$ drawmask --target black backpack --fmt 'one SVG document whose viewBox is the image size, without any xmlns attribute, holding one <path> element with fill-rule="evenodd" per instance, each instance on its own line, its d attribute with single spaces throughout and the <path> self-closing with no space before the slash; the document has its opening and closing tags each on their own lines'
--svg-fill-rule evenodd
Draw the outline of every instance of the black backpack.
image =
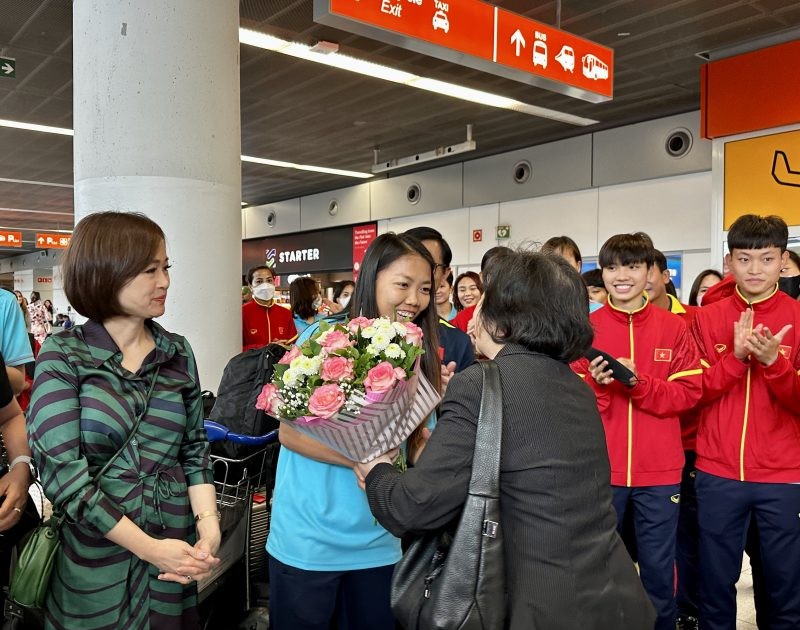
<svg viewBox="0 0 800 630">
<path fill-rule="evenodd" d="M 279 427 L 278 421 L 255 407 L 256 401 L 264 385 L 271 380 L 275 365 L 288 350 L 279 344 L 270 344 L 266 347 L 246 351 L 233 357 L 225 367 L 218 390 L 216 400 L 208 418 L 226 426 L 233 432 L 246 435 L 259 436 Z M 240 459 L 252 453 L 253 447 L 223 441 L 212 443 L 212 453 L 233 459 Z"/>
</svg>

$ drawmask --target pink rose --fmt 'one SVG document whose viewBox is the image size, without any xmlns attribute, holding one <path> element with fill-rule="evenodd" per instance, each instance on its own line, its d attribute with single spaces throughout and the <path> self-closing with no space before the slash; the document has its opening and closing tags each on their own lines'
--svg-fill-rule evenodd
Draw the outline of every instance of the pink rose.
<svg viewBox="0 0 800 630">
<path fill-rule="evenodd" d="M 326 335 L 320 345 L 328 352 L 331 352 L 352 346 L 354 343 L 347 334 L 338 330 L 332 330 Z"/>
<path fill-rule="evenodd" d="M 291 363 L 292 360 L 300 356 L 301 356 L 301 351 L 297 346 L 293 346 L 289 352 L 285 353 L 278 363 L 287 365 Z"/>
<path fill-rule="evenodd" d="M 405 341 L 417 347 L 421 347 L 422 343 L 423 333 L 421 328 L 412 322 L 404 322 L 404 326 L 406 327 L 406 331 Z"/>
<path fill-rule="evenodd" d="M 389 391 L 394 386 L 398 379 L 394 366 L 389 361 L 383 361 L 368 371 L 366 378 L 364 380 L 364 386 L 367 393 L 381 393 Z"/>
<path fill-rule="evenodd" d="M 327 419 L 335 415 L 345 403 L 345 395 L 337 384 L 332 383 L 318 387 L 309 398 L 308 407 L 310 412 L 316 416 Z"/>
<path fill-rule="evenodd" d="M 321 374 L 322 381 L 340 381 L 353 378 L 354 374 L 353 368 L 354 364 L 353 360 L 345 357 L 337 356 L 330 356 L 322 363 Z"/>
<path fill-rule="evenodd" d="M 270 382 L 263 387 L 256 401 L 256 408 L 264 411 L 270 415 L 277 416 L 279 408 L 282 402 L 280 397 L 278 388 Z"/>
<path fill-rule="evenodd" d="M 406 380 L 407 376 L 405 371 L 404 369 L 399 367 L 395 367 L 394 369 L 394 373 L 398 381 L 402 381 Z"/>
<path fill-rule="evenodd" d="M 361 316 L 355 318 L 350 320 L 347 325 L 348 328 L 352 333 L 356 333 L 359 328 L 363 329 L 371 325 L 374 320 Z"/>
</svg>

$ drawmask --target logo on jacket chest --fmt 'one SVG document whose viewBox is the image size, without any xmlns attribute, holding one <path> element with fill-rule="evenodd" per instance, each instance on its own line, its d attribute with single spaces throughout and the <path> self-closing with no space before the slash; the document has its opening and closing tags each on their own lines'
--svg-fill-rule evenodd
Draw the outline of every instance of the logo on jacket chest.
<svg viewBox="0 0 800 630">
<path fill-rule="evenodd" d="M 716 343 L 714 347 L 716 352 L 719 354 L 723 353 L 727 348 L 727 345 L 722 343 Z"/>
<path fill-rule="evenodd" d="M 659 362 L 670 362 L 672 359 L 672 349 L 656 348 L 654 354 L 654 361 Z"/>
<path fill-rule="evenodd" d="M 792 350 L 792 346 L 780 345 L 778 349 L 781 355 L 782 354 L 786 359 L 790 359 L 791 352 Z"/>
</svg>

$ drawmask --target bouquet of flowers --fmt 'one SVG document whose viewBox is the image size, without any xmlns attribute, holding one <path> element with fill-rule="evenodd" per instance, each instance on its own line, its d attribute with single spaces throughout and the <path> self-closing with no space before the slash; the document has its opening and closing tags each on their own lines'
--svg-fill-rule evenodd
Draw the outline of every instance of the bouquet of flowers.
<svg viewBox="0 0 800 630">
<path fill-rule="evenodd" d="M 400 445 L 428 416 L 440 400 L 439 394 L 419 370 L 419 358 L 422 354 L 422 329 L 410 322 L 393 322 L 387 318 L 370 319 L 360 316 L 345 323 L 320 322 L 319 330 L 300 346 L 294 347 L 277 363 L 272 381 L 264 386 L 256 403 L 257 407 L 355 461 L 368 461 Z"/>
</svg>

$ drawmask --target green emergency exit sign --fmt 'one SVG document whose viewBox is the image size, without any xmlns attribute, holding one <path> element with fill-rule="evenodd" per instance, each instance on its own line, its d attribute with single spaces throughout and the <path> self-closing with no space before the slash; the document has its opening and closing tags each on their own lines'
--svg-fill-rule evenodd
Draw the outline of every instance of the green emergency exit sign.
<svg viewBox="0 0 800 630">
<path fill-rule="evenodd" d="M 13 58 L 0 57 L 0 77 L 15 78 L 16 60 Z"/>
</svg>

